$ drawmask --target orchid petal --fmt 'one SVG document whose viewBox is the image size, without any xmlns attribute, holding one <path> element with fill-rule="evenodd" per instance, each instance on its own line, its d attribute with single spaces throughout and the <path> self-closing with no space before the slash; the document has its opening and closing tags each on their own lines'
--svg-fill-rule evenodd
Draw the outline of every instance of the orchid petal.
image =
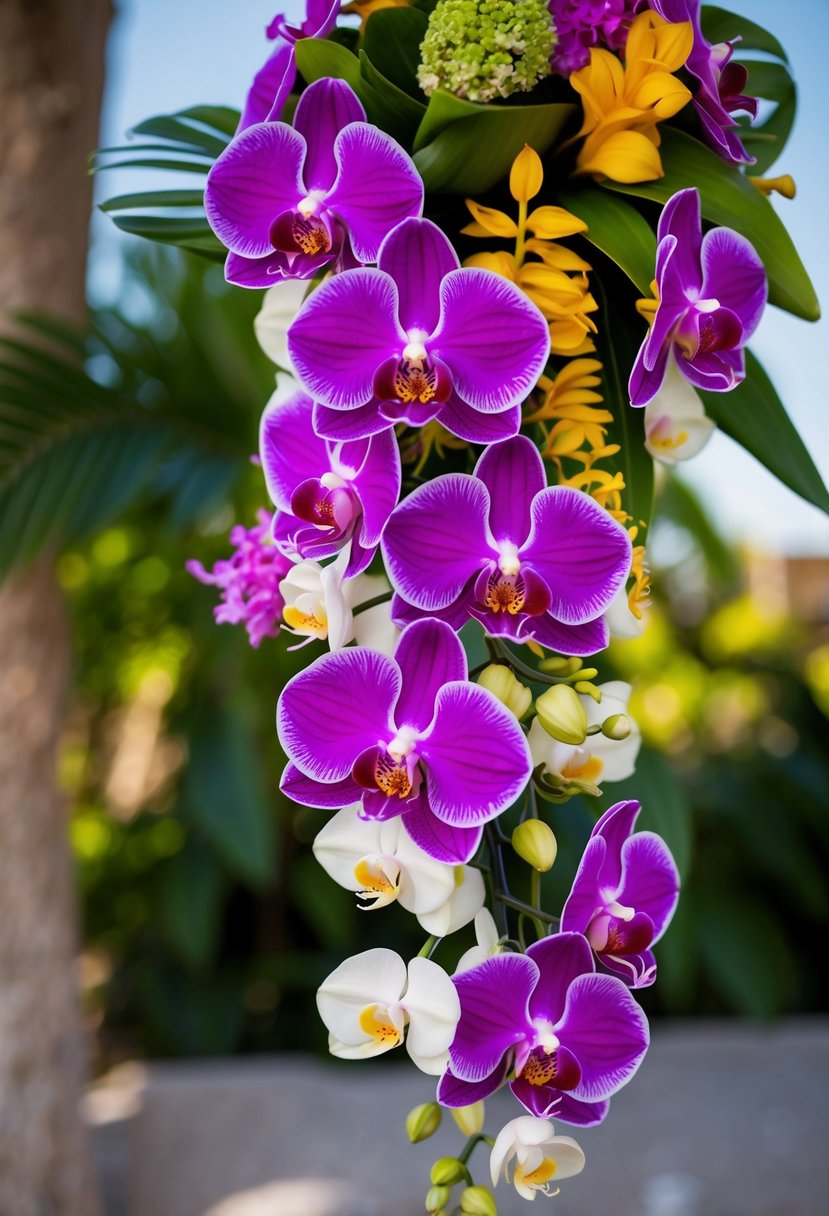
<svg viewBox="0 0 829 1216">
<path fill-rule="evenodd" d="M 465 681 L 467 677 L 467 663 L 463 647 L 450 626 L 435 619 L 428 619 L 410 624 L 401 635 L 394 657 L 402 676 L 402 688 L 394 712 L 396 727 L 410 725 L 421 731 L 426 730 L 434 717 L 436 699 L 441 687 L 452 681 Z"/>
<path fill-rule="evenodd" d="M 451 1071 L 458 1080 L 481 1082 L 501 1066 L 504 1055 L 517 1043 L 534 1034 L 529 1011 L 529 1001 L 538 977 L 538 969 L 533 961 L 523 955 L 503 954 L 487 960 L 476 968 L 453 977 L 460 1001 L 461 1015 L 450 1051 Z"/>
<path fill-rule="evenodd" d="M 574 1052 L 582 1070 L 582 1079 L 572 1095 L 581 1100 L 594 1101 L 611 1097 L 634 1075 L 646 1052 L 649 1041 L 648 1024 L 644 1014 L 623 983 L 612 976 L 590 974 L 579 976 L 570 986 L 563 1016 L 555 1031 L 561 1042 Z"/>
<path fill-rule="evenodd" d="M 331 409 L 349 409 L 366 404 L 372 398 L 374 373 L 383 361 L 403 348 L 406 338 L 397 321 L 397 288 L 390 277 L 377 270 L 358 268 L 342 272 L 318 288 L 307 301 L 288 332 L 288 349 L 298 375 L 310 393 Z"/>
<path fill-rule="evenodd" d="M 631 837 L 625 844 L 622 851 L 622 878 L 617 898 L 620 903 L 627 904 L 648 915 L 654 926 L 654 942 L 662 936 L 670 921 L 678 901 L 680 880 L 674 860 L 666 844 L 657 834 L 650 832 L 640 832 Z"/>
<path fill-rule="evenodd" d="M 471 1105 L 488 1097 L 501 1086 L 509 1070 L 508 1058 L 506 1055 L 499 1065 L 484 1079 L 476 1082 L 464 1081 L 456 1077 L 449 1067 L 443 1074 L 437 1090 L 437 1100 L 443 1106 L 453 1108 Z"/>
<path fill-rule="evenodd" d="M 676 238 L 676 246 L 671 256 L 671 272 L 688 292 L 701 291 L 703 279 L 700 261 L 701 231 L 701 209 L 699 191 L 692 187 L 676 192 L 666 203 L 659 218 L 657 230 L 657 241 L 661 242 L 669 234 Z"/>
<path fill-rule="evenodd" d="M 373 550 L 379 543 L 381 534 L 399 498 L 401 482 L 401 472 L 399 448 L 392 430 L 387 430 L 372 437 L 366 447 L 365 457 L 352 481 L 359 495 L 362 507 L 362 517 L 359 536 L 361 545 Z M 341 460 L 345 458 L 348 449 L 343 449 Z"/>
<path fill-rule="evenodd" d="M 365 112 L 355 93 L 345 81 L 324 77 L 309 85 L 301 95 L 291 124 L 306 140 L 308 150 L 303 171 L 303 178 L 307 193 L 317 190 L 329 191 L 335 182 L 338 167 L 334 151 L 335 138 L 350 123 L 366 121 Z"/>
<path fill-rule="evenodd" d="M 740 234 L 728 228 L 719 227 L 707 232 L 702 241 L 702 263 L 704 275 L 704 292 L 706 296 L 716 298 L 722 306 L 736 314 L 742 324 L 744 344 L 752 335 L 758 324 L 767 300 L 767 279 L 763 264 L 752 244 Z"/>
<path fill-rule="evenodd" d="M 315 434 L 312 421 L 312 401 L 300 388 L 293 386 L 287 390 L 277 390 L 266 405 L 260 424 L 260 458 L 267 488 L 272 501 L 280 510 L 290 513 L 292 496 L 297 486 L 307 479 L 318 478 L 331 467 L 325 442 Z"/>
<path fill-rule="evenodd" d="M 479 869 L 468 866 L 462 866 L 459 878 L 445 903 L 433 910 L 418 914 L 419 922 L 426 932 L 437 937 L 445 937 L 457 931 L 471 922 L 484 906 L 486 893 L 483 877 Z M 450 872 L 454 874 L 454 866 Z"/>
<path fill-rule="evenodd" d="M 568 990 L 572 982 L 581 975 L 594 972 L 595 966 L 591 949 L 585 938 L 579 933 L 560 932 L 541 939 L 529 947 L 527 953 L 539 969 L 539 980 L 530 1002 L 531 1013 L 534 1018 L 541 1017 L 556 1025 L 565 1010 Z"/>
<path fill-rule="evenodd" d="M 398 1004 L 405 985 L 407 974 L 406 965 L 400 956 L 388 949 L 376 948 L 348 958 L 328 976 L 317 992 L 317 1004 L 321 1018 L 332 1035 L 347 1046 L 359 1046 L 367 1037 L 359 1022 L 360 1016 L 367 1005 L 376 1004 L 386 1006 Z"/>
<path fill-rule="evenodd" d="M 324 782 L 340 781 L 348 775 L 358 754 L 389 735 L 392 709 L 400 689 L 400 672 L 389 658 L 363 648 L 349 648 L 322 657 L 287 683 L 279 699 L 277 710 L 277 727 L 280 740 L 288 756 L 305 775 Z"/>
<path fill-rule="evenodd" d="M 465 403 L 454 390 L 436 416 L 437 421 L 449 431 L 467 442 L 486 445 L 513 437 L 518 433 L 521 421 L 521 406 L 517 405 L 494 414 L 482 412 Z"/>
<path fill-rule="evenodd" d="M 396 225 L 421 212 L 423 203 L 423 182 L 410 158 L 395 140 L 375 126 L 364 123 L 354 123 L 340 132 L 335 141 L 333 151 L 339 171 L 325 203 L 346 225 L 354 254 L 361 262 L 374 262 L 384 240 Z"/>
<path fill-rule="evenodd" d="M 331 251 L 314 254 L 300 254 L 290 259 L 284 252 L 273 250 L 266 257 L 246 257 L 230 251 L 225 262 L 225 277 L 228 282 L 247 289 L 269 289 L 278 284 L 295 280 L 302 280 L 314 277 L 320 269 L 332 260 L 335 253 Z"/>
<path fill-rule="evenodd" d="M 608 850 L 601 877 L 603 885 L 618 891 L 621 881 L 621 856 L 622 848 L 632 832 L 641 809 L 640 803 L 635 800 L 624 800 L 615 804 L 602 814 L 596 823 L 591 833 L 591 838 L 600 837 L 605 840 Z M 624 701 L 630 696 L 631 686 L 619 681 L 613 681 L 608 684 L 617 685 L 622 695 L 620 699 Z"/>
<path fill-rule="evenodd" d="M 444 822 L 431 813 L 425 793 L 417 803 L 403 813 L 403 824 L 410 837 L 423 851 L 436 860 L 453 865 L 468 862 L 475 854 L 480 846 L 483 830 L 481 826 L 461 827 Z"/>
<path fill-rule="evenodd" d="M 572 655 L 583 657 L 595 654 L 605 649 L 608 644 L 609 634 L 607 623 L 604 617 L 600 616 L 591 621 L 576 625 L 562 623 L 548 613 L 543 616 L 527 620 L 521 627 L 519 641 L 531 638 L 542 646 L 563 655 Z"/>
<path fill-rule="evenodd" d="M 399 316 L 403 328 L 408 331 L 416 328 L 430 335 L 437 326 L 440 314 L 440 284 L 448 273 L 459 268 L 458 258 L 449 240 L 438 226 L 426 219 L 409 218 L 400 223 L 384 240 L 377 259 L 378 267 L 390 275 L 396 282 L 400 299 Z"/>
<path fill-rule="evenodd" d="M 609 1111 L 609 1100 L 593 1102 L 588 1102 L 577 1099 L 570 1093 L 560 1091 L 558 1097 L 555 1111 L 553 1113 L 556 1119 L 574 1126 L 588 1127 L 597 1125 L 605 1119 Z"/>
<path fill-rule="evenodd" d="M 265 122 L 278 106 L 277 118 L 285 99 L 292 89 L 296 74 L 294 46 L 289 43 L 280 42 L 256 74 L 247 95 L 237 130 L 237 134 L 255 124 Z"/>
<path fill-rule="evenodd" d="M 601 873 L 607 849 L 605 841 L 600 837 L 594 837 L 587 843 L 570 891 L 561 913 L 561 932 L 572 931 L 581 934 L 585 934 L 592 918 L 601 906 Z"/>
<path fill-rule="evenodd" d="M 340 809 L 360 798 L 363 793 L 362 788 L 349 777 L 337 782 L 329 783 L 318 782 L 300 772 L 296 765 L 289 762 L 284 769 L 280 784 L 281 791 L 298 804 L 311 807 Z"/>
<path fill-rule="evenodd" d="M 498 413 L 523 401 L 535 385 L 543 369 L 550 350 L 549 327 L 540 311 L 519 288 L 490 271 L 463 267 L 446 275 L 440 286 L 441 311 L 439 323 L 430 343 L 430 350 L 446 362 L 452 371 L 458 393 L 469 404 L 484 412 Z"/>
<path fill-rule="evenodd" d="M 546 487 L 546 477 L 541 457 L 534 443 L 525 436 L 517 436 L 509 441 L 488 446 L 475 467 L 475 474 L 487 487 L 490 497 L 489 526 L 495 542 L 508 541 L 519 547 L 526 541 L 530 526 L 530 506 L 536 494 Z"/>
<path fill-rule="evenodd" d="M 284 211 L 293 209 L 304 194 L 301 173 L 306 147 L 304 138 L 283 123 L 261 123 L 248 128 L 234 138 L 209 171 L 205 193 L 205 213 L 212 228 L 224 245 L 233 252 L 248 257 L 262 257 L 273 252 L 270 236 L 271 223 Z"/>
<path fill-rule="evenodd" d="M 329 408 L 316 402 L 313 408 L 313 426 L 318 435 L 333 441 L 351 441 L 390 431 L 391 424 L 380 412 L 378 402 L 373 399 L 365 405 L 346 410 Z"/>
<path fill-rule="evenodd" d="M 355 868 L 362 858 L 371 855 L 378 855 L 384 852 L 381 846 L 381 834 L 386 825 L 361 818 L 359 814 L 359 802 L 343 808 L 326 823 L 316 835 L 312 848 L 315 858 L 332 879 L 347 890 L 355 891 L 362 890 L 362 884 L 355 876 Z"/>
<path fill-rule="evenodd" d="M 407 1048 L 413 1057 L 434 1057 L 449 1049 L 460 1014 L 460 1001 L 453 981 L 439 965 L 429 959 L 417 957 L 409 961 L 407 987 L 401 1001 L 410 1018 L 406 1039 Z"/>
</svg>

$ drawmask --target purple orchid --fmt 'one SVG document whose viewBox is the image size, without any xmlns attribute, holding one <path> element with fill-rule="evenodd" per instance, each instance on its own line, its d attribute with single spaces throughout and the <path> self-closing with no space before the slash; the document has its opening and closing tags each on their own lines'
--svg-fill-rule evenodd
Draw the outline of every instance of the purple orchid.
<svg viewBox="0 0 829 1216">
<path fill-rule="evenodd" d="M 535 445 L 526 437 L 519 436 L 486 448 L 472 475 L 449 473 L 417 488 L 392 513 L 381 543 L 389 577 L 397 594 L 392 613 L 399 624 L 426 614 L 439 616 L 457 629 L 470 617 L 478 619 L 490 635 L 535 642 L 565 654 L 587 655 L 605 648 L 609 634 L 603 614 L 628 576 L 631 558 L 630 540 L 625 530 L 585 493 L 568 487 L 547 487 L 543 463 Z"/>
<path fill-rule="evenodd" d="M 488 443 L 515 434 L 520 424 L 520 403 L 535 385 L 551 348 L 548 327 L 539 309 L 513 284 L 488 270 L 461 267 L 451 243 L 436 225 L 425 219 L 406 219 L 388 235 L 379 252 L 377 269 L 362 268 L 345 271 L 315 290 L 288 331 L 288 349 L 301 381 L 318 402 L 314 420 L 317 431 L 331 438 L 360 438 L 402 422 L 418 428 L 435 417 L 445 428 L 469 442 Z"/>
<path fill-rule="evenodd" d="M 532 765 L 526 740 L 514 716 L 488 690 L 467 681 L 467 665 L 463 647 L 449 626 L 435 619 L 412 623 L 401 635 L 393 660 L 367 648 L 347 648 L 321 658 L 288 682 L 280 697 L 277 712 L 278 734 L 289 761 L 280 786 L 290 797 L 309 806 L 340 807 L 361 800 L 363 818 L 382 821 L 399 815 L 413 840 L 429 855 L 454 865 L 469 860 L 480 843 L 483 823 L 495 817 L 515 800 L 528 781 Z"/>
<path fill-rule="evenodd" d="M 237 133 L 256 123 L 279 120 L 285 100 L 292 90 L 296 77 L 295 46 L 298 40 L 305 38 L 326 38 L 335 25 L 340 7 L 340 0 L 307 0 L 305 18 L 299 26 L 290 25 L 283 14 L 276 15 L 266 29 L 266 36 L 277 44 L 266 62 L 256 75 L 246 98 Z"/>
<path fill-rule="evenodd" d="M 513 1072 L 510 1089 L 532 1115 L 555 1118 L 584 1127 L 601 1122 L 607 1113 L 610 1097 L 632 1078 L 648 1047 L 649 1035 L 646 1017 L 620 979 L 596 973 L 591 949 L 581 934 L 562 932 L 532 944 L 525 955 L 504 953 L 454 977 L 462 1011 L 450 1052 L 450 1064 L 438 1087 L 438 1102 L 451 1107 L 467 1105 L 490 1095 Z"/>
<path fill-rule="evenodd" d="M 632 833 L 641 806 L 637 801 L 624 801 L 615 805 L 602 815 L 593 830 L 562 912 L 561 929 L 584 934 L 602 966 L 618 975 L 631 987 L 639 988 L 651 985 L 656 978 L 656 961 L 650 947 L 661 937 L 671 920 L 679 896 L 679 876 L 672 856 L 662 838 L 651 832 Z"/>
<path fill-rule="evenodd" d="M 317 561 L 333 555 L 351 541 L 351 552 L 343 577 L 352 578 L 368 567 L 379 545 L 381 532 L 399 497 L 401 478 L 399 450 L 391 429 L 366 439 L 340 443 L 317 437 L 312 424 L 312 400 L 300 389 L 294 389 L 285 397 L 271 401 L 263 415 L 260 428 L 260 457 L 269 493 L 276 507 L 273 532 L 277 547 L 289 556 Z"/>
<path fill-rule="evenodd" d="M 702 236 L 699 192 L 694 187 L 676 193 L 665 205 L 657 226 L 656 285 L 658 302 L 649 333 L 642 344 L 631 373 L 629 387 L 631 405 L 643 406 L 653 399 L 663 382 L 669 357 L 675 357 L 677 367 L 691 384 L 710 391 L 729 391 L 745 377 L 743 349 L 759 323 L 767 299 L 767 279 L 761 259 L 747 238 L 728 228 L 717 226 Z"/>
<path fill-rule="evenodd" d="M 205 211 L 212 228 L 229 252 L 224 273 L 229 282 L 248 288 L 267 287 L 282 279 L 307 279 L 332 262 L 340 267 L 375 261 L 383 239 L 404 218 L 421 214 L 424 186 L 410 158 L 392 138 L 366 122 L 365 111 L 353 91 L 344 81 L 324 78 L 308 86 L 298 102 L 292 126 L 279 122 L 258 123 L 237 134 L 209 171 L 205 193 Z"/>
<path fill-rule="evenodd" d="M 731 62 L 736 39 L 715 45 L 709 43 L 702 32 L 700 21 L 701 0 L 650 0 L 650 7 L 667 21 L 674 23 L 689 21 L 693 30 L 693 47 L 684 67 L 697 82 L 693 102 L 708 141 L 717 153 L 727 161 L 738 164 L 753 164 L 755 160 L 746 150 L 737 133 L 739 127 L 732 117 L 735 111 L 746 111 L 753 119 L 757 116 L 759 105 L 757 98 L 743 95 L 748 79 L 748 71 L 743 65 Z"/>
<path fill-rule="evenodd" d="M 277 637 L 280 631 L 280 622 L 284 601 L 279 585 L 291 567 L 291 561 L 276 548 L 271 539 L 271 515 L 261 509 L 258 513 L 259 525 L 249 530 L 238 524 L 231 530 L 229 540 L 235 551 L 231 558 L 217 561 L 211 571 L 207 571 L 202 563 L 194 559 L 186 561 L 186 570 L 201 583 L 218 587 L 221 591 L 220 603 L 214 608 L 214 617 L 217 623 L 245 624 L 251 645 L 257 649 L 264 637 Z"/>
</svg>

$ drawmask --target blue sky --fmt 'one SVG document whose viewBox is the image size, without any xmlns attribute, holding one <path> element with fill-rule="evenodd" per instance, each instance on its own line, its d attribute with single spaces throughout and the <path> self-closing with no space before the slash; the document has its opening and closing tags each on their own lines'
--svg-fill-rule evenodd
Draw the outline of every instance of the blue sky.
<svg viewBox="0 0 829 1216">
<path fill-rule="evenodd" d="M 101 142 L 118 143 L 127 129 L 146 117 L 200 103 L 240 105 L 248 84 L 267 52 L 263 31 L 279 0 L 242 0 L 233 5 L 222 0 L 119 0 L 108 56 L 108 81 Z M 798 185 L 797 199 L 774 201 L 809 270 L 825 311 L 829 310 L 829 247 L 822 194 L 829 189 L 825 157 L 828 90 L 824 56 L 829 42 L 829 4 L 824 0 L 792 0 L 784 6 L 771 0 L 730 0 L 726 6 L 773 31 L 786 47 L 800 90 L 798 118 L 787 150 L 774 171 L 792 173 Z M 699 457 L 682 467 L 685 478 L 698 488 L 726 533 L 760 548 L 799 554 L 829 554 L 829 520 L 785 489 L 731 441 L 718 433 Z M 768 371 L 825 479 L 829 479 L 829 319 L 811 325 L 770 307 L 752 344 Z M 96 225 L 97 249 L 93 264 L 93 282 L 107 284 L 120 237 L 105 220 Z M 117 182 L 113 175 L 99 180 L 103 196 L 141 185 L 134 175 Z M 304 4 L 291 0 L 281 5 L 290 17 L 304 10 Z"/>
</svg>

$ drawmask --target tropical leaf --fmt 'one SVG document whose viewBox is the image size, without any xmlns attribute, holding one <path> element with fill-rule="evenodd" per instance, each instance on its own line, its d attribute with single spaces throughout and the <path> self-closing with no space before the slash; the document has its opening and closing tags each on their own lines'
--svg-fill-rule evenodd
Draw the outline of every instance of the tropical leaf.
<svg viewBox="0 0 829 1216">
<path fill-rule="evenodd" d="M 619 266 L 643 295 L 649 296 L 655 270 L 656 240 L 652 227 L 634 207 L 598 189 L 561 192 L 556 199 L 559 204 L 588 224 L 585 238 Z"/>
<path fill-rule="evenodd" d="M 681 130 L 663 127 L 661 149 L 665 176 L 656 181 L 630 184 L 603 182 L 603 186 L 613 191 L 648 199 L 664 204 L 677 191 L 690 187 L 699 188 L 703 216 L 714 223 L 734 228 L 750 240 L 762 259 L 768 276 L 770 302 L 806 320 L 818 320 L 820 313 L 819 304 L 812 284 L 787 231 L 768 199 L 741 173 L 721 160 L 714 152 Z"/>
<path fill-rule="evenodd" d="M 702 31 L 709 42 L 716 44 L 739 38 L 738 51 L 746 50 L 755 50 L 767 53 L 787 62 L 787 58 L 784 48 L 771 33 L 742 15 L 735 14 L 717 6 L 704 4 L 701 9 L 700 16 Z"/>
<path fill-rule="evenodd" d="M 671 851 L 681 876 L 685 877 L 690 869 L 692 850 L 692 817 L 690 803 L 674 768 L 662 754 L 648 747 L 643 747 L 637 760 L 636 773 L 623 781 L 615 782 L 603 792 L 599 804 L 603 811 L 622 799 L 634 799 L 640 801 L 642 807 L 636 829 L 654 831 L 663 837 Z"/>
<path fill-rule="evenodd" d="M 763 366 L 751 352 L 746 351 L 746 379 L 730 393 L 701 392 L 707 413 L 723 431 L 743 447 L 783 483 L 808 502 L 829 514 L 829 493 L 808 451 L 796 430 Z"/>
<path fill-rule="evenodd" d="M 417 72 L 420 62 L 420 45 L 425 35 L 428 23 L 426 14 L 414 8 L 388 8 L 374 12 L 367 23 L 362 41 L 362 49 L 371 63 L 386 79 L 423 104 L 423 94 L 417 82 Z"/>
</svg>

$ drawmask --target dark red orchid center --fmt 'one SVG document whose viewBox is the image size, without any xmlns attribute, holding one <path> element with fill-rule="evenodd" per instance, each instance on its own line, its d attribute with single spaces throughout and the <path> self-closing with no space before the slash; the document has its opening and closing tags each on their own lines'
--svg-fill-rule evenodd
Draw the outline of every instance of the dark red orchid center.
<svg viewBox="0 0 829 1216">
<path fill-rule="evenodd" d="M 302 200 L 296 211 L 287 211 L 278 216 L 271 226 L 269 235 L 271 243 L 275 249 L 288 254 L 301 253 L 311 255 L 330 252 L 333 246 L 332 235 L 322 216 L 318 212 L 318 204 L 312 199 Z"/>
<path fill-rule="evenodd" d="M 409 341 L 399 358 L 391 358 L 385 361 L 376 372 L 374 380 L 374 390 L 377 397 L 384 401 L 394 400 L 406 404 L 417 403 L 425 405 L 429 403 L 442 404 L 447 401 L 452 391 L 453 381 L 451 373 L 442 361 L 430 355 L 422 341 Z"/>
<path fill-rule="evenodd" d="M 581 1069 L 571 1052 L 558 1048 L 550 1048 L 538 1046 L 532 1050 L 520 1074 L 522 1079 L 531 1085 L 537 1087 L 550 1085 L 561 1090 L 571 1090 L 577 1087 L 581 1079 Z"/>
<path fill-rule="evenodd" d="M 366 790 L 378 790 L 388 798 L 407 799 L 418 792 L 422 779 L 419 758 L 416 749 L 417 733 L 410 728 L 403 727 L 388 745 L 368 748 L 359 755 L 352 768 L 352 778 Z"/>
</svg>

